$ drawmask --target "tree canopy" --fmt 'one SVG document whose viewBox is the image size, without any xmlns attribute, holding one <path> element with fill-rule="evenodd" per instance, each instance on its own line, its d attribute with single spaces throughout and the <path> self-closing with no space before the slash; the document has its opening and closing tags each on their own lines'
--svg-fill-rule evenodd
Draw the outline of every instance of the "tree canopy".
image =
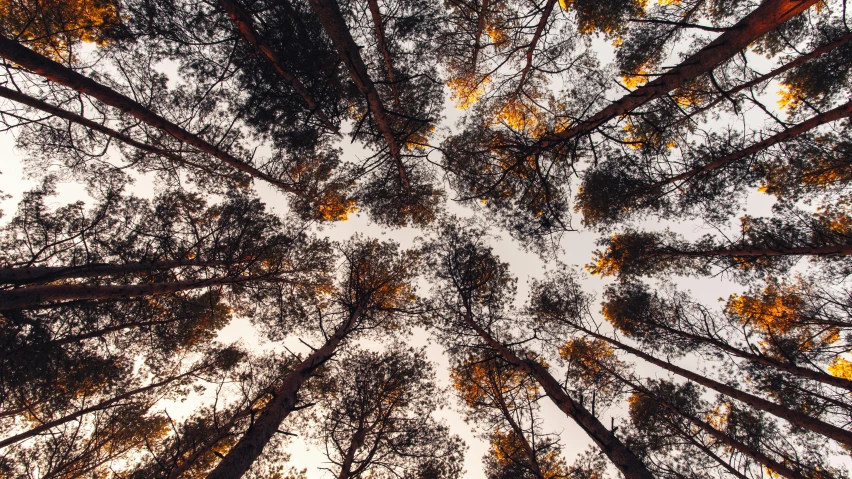
<svg viewBox="0 0 852 479">
<path fill-rule="evenodd" d="M 852 11 L 844 0 L 0 0 L 0 141 L 10 145 L 1 168 L 26 177 L 2 176 L 0 202 L 13 206 L 0 214 L 0 476 L 12 479 L 85 478 L 462 479 L 847 478 L 852 434 Z M 523 283 L 516 272 L 536 268 Z"/>
</svg>

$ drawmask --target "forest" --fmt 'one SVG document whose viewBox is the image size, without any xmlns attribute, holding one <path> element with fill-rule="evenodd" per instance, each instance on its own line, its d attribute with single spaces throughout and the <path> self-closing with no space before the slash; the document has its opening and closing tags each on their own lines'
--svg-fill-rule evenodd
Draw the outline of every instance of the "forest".
<svg viewBox="0 0 852 479">
<path fill-rule="evenodd" d="M 13 479 L 514 479 L 849 479 L 852 460 L 852 14 L 845 0 L 0 0 L 0 191 L 0 478 Z"/>
</svg>

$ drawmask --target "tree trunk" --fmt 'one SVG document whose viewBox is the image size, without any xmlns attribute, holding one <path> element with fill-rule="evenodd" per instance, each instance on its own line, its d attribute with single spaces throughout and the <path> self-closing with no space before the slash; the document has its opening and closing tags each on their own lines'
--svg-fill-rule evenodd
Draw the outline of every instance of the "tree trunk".
<svg viewBox="0 0 852 479">
<path fill-rule="evenodd" d="M 231 435 L 231 431 L 237 424 L 242 419 L 249 416 L 252 411 L 252 404 L 245 408 L 245 409 L 238 411 L 225 423 L 220 426 L 216 435 L 208 438 L 201 447 L 196 450 L 191 454 L 169 473 L 166 479 L 177 479 L 195 464 L 201 456 L 207 453 L 221 441 Z"/>
<path fill-rule="evenodd" d="M 662 258 L 671 257 L 710 257 L 714 256 L 729 257 L 762 257 L 785 256 L 841 256 L 852 255 L 852 245 L 833 245 L 829 246 L 818 246 L 759 248 L 751 248 L 725 249 L 701 251 L 675 251 L 659 250 L 655 252 L 651 252 L 648 254 Z"/>
<path fill-rule="evenodd" d="M 337 475 L 337 479 L 349 479 L 352 475 L 352 467 L 357 450 L 361 448 L 366 436 L 367 430 L 362 427 L 358 429 L 351 442 L 344 457 L 339 474 Z"/>
<path fill-rule="evenodd" d="M 852 33 L 848 33 L 835 40 L 821 46 L 806 54 L 799 56 L 787 63 L 778 67 L 771 71 L 752 80 L 739 85 L 729 90 L 720 93 L 719 97 L 705 105 L 690 112 L 684 119 L 689 118 L 706 111 L 710 109 L 722 101 L 734 94 L 744 90 L 749 89 L 760 84 L 796 67 L 835 49 L 849 42 L 852 38 Z"/>
<path fill-rule="evenodd" d="M 574 325 L 575 328 L 593 337 L 606 342 L 637 357 L 671 372 L 747 404 L 755 408 L 772 414 L 804 429 L 810 430 L 846 445 L 852 447 L 852 433 L 843 429 L 798 411 L 792 410 L 696 373 L 684 369 L 608 337 L 584 328 L 578 325 Z"/>
<path fill-rule="evenodd" d="M 673 333 L 688 339 L 712 345 L 725 352 L 752 362 L 777 369 L 785 372 L 822 383 L 852 391 L 852 381 L 844 378 L 831 375 L 820 371 L 816 371 L 780 361 L 767 357 L 755 354 L 736 348 L 725 342 L 713 338 L 691 333 L 664 325 L 659 323 L 653 323 L 654 327 L 659 327 Z"/>
<path fill-rule="evenodd" d="M 125 285 L 98 285 L 76 284 L 32 286 L 0 292 L 0 310 L 23 309 L 31 308 L 46 302 L 74 300 L 110 300 L 121 299 L 152 295 L 159 295 L 213 286 L 219 286 L 243 283 L 256 280 L 263 281 L 278 281 L 277 279 L 260 276 L 242 276 L 238 277 L 217 277 L 200 280 L 187 280 L 162 283 L 156 283 Z"/>
<path fill-rule="evenodd" d="M 105 104 L 127 113 L 143 122 L 167 133 L 179 140 L 217 158 L 226 164 L 255 178 L 259 178 L 293 194 L 301 195 L 293 186 L 276 179 L 209 143 L 200 137 L 164 118 L 132 99 L 77 72 L 31 50 L 0 34 L 0 56 L 46 78 L 51 81 L 73 89 L 97 99 Z"/>
<path fill-rule="evenodd" d="M 396 109 L 401 111 L 401 104 L 395 72 L 388 45 L 385 36 L 382 17 L 378 3 L 378 0 L 367 0 L 375 31 L 378 46 L 384 60 L 389 82 L 391 87 L 394 98 L 394 102 Z"/>
<path fill-rule="evenodd" d="M 140 262 L 131 262 L 122 264 L 100 263 L 87 264 L 76 266 L 54 266 L 6 267 L 0 267 L 0 284 L 9 284 L 18 285 L 43 282 L 50 282 L 63 279 L 78 278 L 87 278 L 120 275 L 150 271 L 162 271 L 182 267 L 214 267 L 226 265 L 225 261 L 166 260 L 168 261 Z"/>
<path fill-rule="evenodd" d="M 221 176 L 221 174 L 210 170 L 207 166 L 191 162 L 173 153 L 134 139 L 131 137 L 75 113 L 70 112 L 20 92 L 0 86 L 0 96 L 45 112 L 59 118 L 78 124 L 122 142 L 137 149 L 167 158 L 177 164 L 184 165 L 199 169 L 213 175 Z"/>
<path fill-rule="evenodd" d="M 266 406 L 258 418 L 249 428 L 240 440 L 210 474 L 208 474 L 207 479 L 236 479 L 242 477 L 261 453 L 264 447 L 276 432 L 281 423 L 296 407 L 298 393 L 303 384 L 310 378 L 314 371 L 332 357 L 339 345 L 357 325 L 362 311 L 359 306 L 326 342 L 322 347 L 316 350 L 283 378 L 281 386 L 276 390 L 275 397 Z"/>
<path fill-rule="evenodd" d="M 789 468 L 783 464 L 767 456 L 761 452 L 729 436 L 723 432 L 718 430 L 705 421 L 681 411 L 669 403 L 657 397 L 646 388 L 625 378 L 616 372 L 608 370 L 611 374 L 623 383 L 633 389 L 654 399 L 664 407 L 672 412 L 685 418 L 694 424 L 699 428 L 721 443 L 726 445 L 755 460 L 779 475 L 791 479 L 806 479 L 803 475 Z"/>
<path fill-rule="evenodd" d="M 524 448 L 524 452 L 528 459 L 531 471 L 536 478 L 541 479 L 545 479 L 541 471 L 538 459 L 532 446 L 526 438 L 522 429 L 512 416 L 506 404 L 502 394 L 502 389 L 491 380 L 492 392 L 503 415 L 520 442 Z"/>
<path fill-rule="evenodd" d="M 748 156 L 753 155 L 770 147 L 789 140 L 809 130 L 828 123 L 852 116 L 852 101 L 826 112 L 822 113 L 746 148 L 724 156 L 703 166 L 653 184 L 647 187 L 648 192 L 673 183 L 687 180 L 701 173 L 726 166 Z"/>
<path fill-rule="evenodd" d="M 571 418 L 586 432 L 613 463 L 626 479 L 654 479 L 652 475 L 645 466 L 625 445 L 594 416 L 567 394 L 559 383 L 545 368 L 535 361 L 521 359 L 512 351 L 493 337 L 476 323 L 469 312 L 465 316 L 465 323 L 478 334 L 486 343 L 490 347 L 500 354 L 507 362 L 517 367 L 537 380 L 548 396 L 567 416 Z"/>
<path fill-rule="evenodd" d="M 309 108 L 329 130 L 339 134 L 339 129 L 335 126 L 312 97 L 307 89 L 296 76 L 284 68 L 279 58 L 260 38 L 252 24 L 251 15 L 247 12 L 234 0 L 219 0 L 220 4 L 236 24 L 243 38 L 249 43 L 269 61 L 280 76 L 288 82 Z"/>
<path fill-rule="evenodd" d="M 590 132 L 613 118 L 623 115 L 644 104 L 668 93 L 700 75 L 710 72 L 713 68 L 736 55 L 761 36 L 815 4 L 818 0 L 766 0 L 756 9 L 709 44 L 685 60 L 677 66 L 668 70 L 657 78 L 611 104 L 589 118 L 581 121 L 571 127 L 542 139 L 537 146 L 538 151 L 553 147 L 560 143 L 580 135 Z"/>
<path fill-rule="evenodd" d="M 359 91 L 365 98 L 376 125 L 388 146 L 390 154 L 397 166 L 400 181 L 406 190 L 411 189 L 400 154 L 400 148 L 393 131 L 389 117 L 373 82 L 369 76 L 367 68 L 360 53 L 360 49 L 353 39 L 338 5 L 335 0 L 309 0 L 310 5 L 338 52 L 339 56 L 349 71 L 352 79 Z"/>
<path fill-rule="evenodd" d="M 537 44 L 541 37 L 556 3 L 557 3 L 557 0 L 547 0 L 546 5 L 528 48 L 526 54 L 526 63 L 521 72 L 521 76 L 516 91 L 516 95 L 519 94 L 532 67 L 533 57 Z"/>
<path fill-rule="evenodd" d="M 198 367 L 192 370 L 156 383 L 129 391 L 125 393 L 87 408 L 79 410 L 71 414 L 55 420 L 44 423 L 42 425 L 8 438 L 0 440 L 0 448 L 3 448 L 39 434 L 93 412 L 103 410 L 111 406 L 116 403 L 131 397 L 157 388 L 198 372 L 202 367 Z"/>
</svg>

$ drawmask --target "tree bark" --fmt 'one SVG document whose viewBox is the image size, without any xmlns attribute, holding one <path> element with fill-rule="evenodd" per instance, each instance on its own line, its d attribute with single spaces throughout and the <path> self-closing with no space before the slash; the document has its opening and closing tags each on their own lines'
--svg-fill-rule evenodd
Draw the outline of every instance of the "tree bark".
<svg viewBox="0 0 852 479">
<path fill-rule="evenodd" d="M 669 403 L 659 398 L 653 394 L 646 388 L 625 378 L 619 374 L 610 370 L 609 372 L 623 383 L 633 389 L 654 399 L 664 407 L 672 412 L 685 418 L 707 433 L 716 440 L 726 445 L 755 460 L 779 475 L 791 479 L 806 479 L 803 475 L 789 468 L 783 464 L 767 456 L 758 450 L 750 447 L 720 431 L 708 423 L 696 417 L 681 411 Z"/>
<path fill-rule="evenodd" d="M 586 432 L 613 463 L 626 479 L 650 479 L 654 477 L 640 460 L 610 431 L 594 416 L 580 404 L 575 401 L 567 394 L 559 383 L 545 368 L 535 361 L 522 359 L 507 347 L 495 339 L 472 319 L 472 315 L 468 312 L 465 316 L 465 323 L 472 329 L 484 340 L 486 344 L 497 352 L 509 363 L 517 367 L 537 380 L 548 396 L 567 416 L 571 418 Z"/>
<path fill-rule="evenodd" d="M 849 42 L 852 38 L 852 33 L 848 33 L 835 40 L 820 46 L 808 53 L 797 57 L 785 64 L 776 68 L 771 71 L 752 80 L 739 85 L 729 90 L 722 92 L 719 97 L 707 104 L 690 112 L 685 119 L 708 110 L 732 95 L 741 91 L 752 88 L 785 72 L 831 51 Z"/>
<path fill-rule="evenodd" d="M 785 407 L 690 371 L 682 368 L 613 339 L 597 333 L 578 325 L 573 326 L 579 330 L 593 337 L 606 342 L 637 357 L 671 372 L 747 404 L 757 409 L 767 412 L 785 420 L 797 426 L 817 433 L 837 441 L 848 446 L 852 446 L 852 433 L 808 415 Z"/>
<path fill-rule="evenodd" d="M 173 153 L 134 139 L 131 137 L 75 113 L 70 112 L 20 92 L 0 86 L 0 96 L 31 107 L 52 115 L 83 126 L 117 140 L 142 151 L 165 157 L 178 164 L 200 169 L 216 176 L 222 175 L 212 171 L 206 166 L 193 163 Z"/>
<path fill-rule="evenodd" d="M 228 264 L 222 261 L 168 260 L 166 261 L 142 262 L 133 262 L 121 264 L 103 263 L 97 263 L 74 266 L 41 266 L 19 267 L 0 267 L 0 284 L 9 284 L 18 285 L 45 282 L 50 282 L 63 279 L 100 277 L 127 274 L 150 271 L 162 271 L 182 267 L 216 267 Z"/>
<path fill-rule="evenodd" d="M 526 54 L 526 63 L 521 72 L 521 77 L 516 90 L 516 94 L 520 93 L 521 90 L 532 67 L 533 57 L 537 44 L 543 33 L 544 29 L 557 1 L 558 0 L 547 0 L 546 5 L 528 48 Z"/>
<path fill-rule="evenodd" d="M 208 474 L 207 479 L 236 479 L 242 477 L 261 453 L 264 447 L 276 432 L 284 419 L 295 409 L 297 402 L 297 395 L 302 386 L 311 376 L 315 370 L 331 358 L 339 345 L 356 326 L 363 311 L 358 307 L 326 342 L 322 347 L 316 350 L 283 378 L 281 386 L 276 390 L 274 399 L 268 403 L 258 418 L 249 428 L 237 444 L 233 447 L 212 472 Z"/>
<path fill-rule="evenodd" d="M 400 182 L 407 191 L 411 188 L 400 154 L 400 148 L 391 126 L 390 119 L 372 80 L 369 76 L 368 71 L 360 52 L 360 48 L 353 39 L 338 5 L 335 0 L 308 0 L 311 6 L 327 34 L 338 52 L 340 58 L 346 66 L 354 83 L 367 102 L 369 110 L 372 115 L 378 129 L 388 146 L 390 154 L 397 167 Z"/>
<path fill-rule="evenodd" d="M 762 257 L 785 256 L 841 256 L 852 255 L 852 245 L 831 245 L 829 246 L 819 246 L 760 248 L 721 249 L 717 250 L 697 251 L 672 251 L 660 250 L 649 254 L 662 258 L 669 257 L 709 257 L 713 256 L 730 257 Z"/>
<path fill-rule="evenodd" d="M 394 103 L 397 110 L 401 110 L 401 104 L 395 72 L 388 45 L 385 36 L 382 17 L 378 3 L 378 0 L 367 0 L 375 31 L 378 47 L 382 54 L 389 81 L 394 97 Z"/>
<path fill-rule="evenodd" d="M 493 381 L 491 375 L 489 378 L 494 396 L 503 415 L 520 442 L 529 461 L 531 471 L 536 478 L 545 479 L 541 471 L 538 459 L 532 446 L 529 442 L 520 426 L 512 416 L 504 399 L 502 389 Z"/>
<path fill-rule="evenodd" d="M 780 361 L 771 358 L 748 352 L 732 346 L 725 342 L 709 337 L 691 333 L 662 324 L 654 322 L 652 326 L 660 328 L 688 339 L 704 343 L 709 344 L 725 352 L 752 362 L 777 369 L 785 372 L 822 383 L 852 391 L 852 381 L 841 377 L 837 377 L 820 371 L 816 371 Z"/>
<path fill-rule="evenodd" d="M 367 430 L 362 427 L 358 429 L 351 442 L 344 457 L 339 474 L 337 475 L 337 479 L 349 479 L 352 475 L 352 467 L 357 450 L 362 446 L 366 437 Z"/>
<path fill-rule="evenodd" d="M 252 411 L 252 405 L 235 413 L 228 421 L 218 428 L 217 434 L 207 439 L 200 448 L 196 450 L 191 454 L 169 473 L 166 479 L 177 479 L 195 464 L 201 456 L 208 452 L 220 442 L 224 439 L 231 435 L 231 431 L 237 424 L 242 419 L 250 415 Z"/>
<path fill-rule="evenodd" d="M 548 149 L 577 136 L 590 132 L 613 118 L 623 115 L 644 104 L 668 93 L 696 77 L 709 72 L 718 65 L 736 55 L 754 41 L 781 24 L 815 4 L 818 0 L 766 0 L 755 10 L 703 48 L 675 67 L 668 70 L 652 81 L 617 100 L 594 115 L 560 132 L 547 136 L 538 142 L 536 149 L 540 151 Z"/>
<path fill-rule="evenodd" d="M 302 99 L 311 111 L 316 114 L 322 124 L 335 133 L 339 133 L 339 130 L 324 113 L 301 81 L 292 73 L 285 69 L 278 56 L 263 42 L 252 24 L 251 15 L 247 12 L 235 0 L 219 0 L 220 4 L 236 24 L 243 38 L 250 44 L 270 62 L 276 71 L 296 92 Z"/>
<path fill-rule="evenodd" d="M 256 280 L 265 281 L 279 281 L 279 279 L 262 276 L 239 276 L 237 277 L 217 277 L 200 280 L 186 280 L 163 283 L 156 283 L 125 285 L 98 285 L 76 284 L 32 286 L 0 292 L 0 310 L 22 309 L 31 308 L 46 302 L 74 300 L 112 300 L 151 295 L 159 295 L 213 286 L 219 286 L 243 283 Z"/>
<path fill-rule="evenodd" d="M 127 113 L 143 122 L 169 134 L 179 140 L 217 158 L 224 163 L 255 178 L 259 178 L 272 184 L 283 190 L 298 195 L 302 194 L 290 185 L 276 179 L 209 143 L 197 135 L 191 133 L 174 123 L 162 117 L 134 100 L 75 71 L 21 45 L 15 41 L 0 35 L 0 56 L 40 75 L 55 83 L 68 87 L 97 99 L 105 104 Z"/>
<path fill-rule="evenodd" d="M 152 390 L 180 379 L 195 373 L 204 367 L 199 367 L 192 370 L 156 383 L 151 384 L 147 386 L 135 389 L 90 407 L 79 410 L 71 414 L 55 420 L 44 423 L 40 426 L 34 428 L 19 434 L 0 440 L 0 449 L 34 436 L 93 412 L 103 410 L 111 406 L 116 403 L 136 395 Z"/>
<path fill-rule="evenodd" d="M 852 116 L 852 101 L 811 118 L 746 148 L 724 156 L 705 165 L 656 183 L 646 188 L 648 192 L 670 184 L 687 180 L 701 173 L 723 167 L 744 158 L 755 154 L 777 144 L 787 141 L 809 130 L 828 123 Z"/>
</svg>

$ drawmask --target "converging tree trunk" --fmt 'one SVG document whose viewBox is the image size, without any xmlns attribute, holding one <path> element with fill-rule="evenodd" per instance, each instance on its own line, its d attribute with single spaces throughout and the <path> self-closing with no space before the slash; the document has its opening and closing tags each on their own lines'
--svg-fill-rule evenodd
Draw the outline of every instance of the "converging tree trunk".
<svg viewBox="0 0 852 479">
<path fill-rule="evenodd" d="M 782 406 L 693 372 L 684 369 L 606 336 L 602 335 L 578 325 L 574 325 L 576 329 L 605 342 L 657 366 L 747 404 L 757 409 L 768 412 L 797 426 L 826 436 L 848 446 L 852 447 L 852 433 L 808 415 Z"/>
<path fill-rule="evenodd" d="M 400 147 L 393 130 L 388 113 L 372 80 L 360 52 L 360 48 L 355 42 L 349 30 L 339 6 L 335 0 L 310 0 L 310 4 L 327 34 L 338 52 L 340 58 L 346 66 L 353 81 L 361 94 L 365 97 L 369 110 L 378 129 L 388 146 L 390 155 L 397 166 L 399 180 L 407 191 L 410 187 L 409 181 L 400 154 Z"/>
<path fill-rule="evenodd" d="M 22 309 L 33 308 L 45 303 L 59 301 L 104 300 L 110 300 L 130 298 L 152 295 L 159 295 L 208 287 L 213 287 L 244 283 L 254 281 L 281 281 L 281 280 L 264 276 L 239 276 L 235 277 L 217 277 L 200 280 L 187 280 L 162 283 L 155 283 L 124 285 L 97 285 L 75 284 L 33 286 L 0 292 L 0 310 Z"/>
<path fill-rule="evenodd" d="M 792 139 L 805 132 L 822 125 L 852 116 L 852 101 L 829 111 L 822 113 L 761 141 L 749 147 L 724 156 L 705 165 L 653 184 L 647 187 L 647 191 L 650 192 L 664 186 L 687 180 L 701 173 L 720 168 L 757 153 L 775 145 Z"/>
<path fill-rule="evenodd" d="M 0 34 L 0 56 L 40 75 L 55 83 L 68 87 L 97 99 L 107 105 L 111 106 L 171 135 L 180 141 L 194 147 L 203 152 L 215 157 L 224 163 L 255 178 L 264 180 L 288 192 L 299 195 L 298 191 L 290 185 L 272 177 L 247 163 L 235 157 L 159 115 L 132 99 L 44 56 L 39 54 Z"/>
<path fill-rule="evenodd" d="M 296 407 L 298 393 L 304 383 L 311 377 L 315 370 L 331 358 L 340 344 L 357 325 L 362 312 L 359 308 L 354 310 L 339 328 L 327 340 L 323 346 L 317 349 L 284 377 L 272 400 L 266 405 L 258 418 L 249 428 L 238 442 L 207 477 L 207 479 L 235 479 L 241 477 L 246 472 L 261 453 L 264 447 L 278 430 L 281 423 Z"/>
<path fill-rule="evenodd" d="M 682 416 L 703 431 L 719 442 L 753 459 L 775 473 L 788 479 L 806 479 L 802 474 L 773 459 L 762 452 L 733 438 L 724 432 L 717 429 L 707 422 L 693 415 L 679 409 L 664 399 L 654 394 L 643 386 L 626 378 L 613 370 L 607 371 L 621 382 L 635 391 L 653 398 L 664 407 L 673 413 Z"/>
<path fill-rule="evenodd" d="M 642 462 L 609 430 L 594 416 L 580 404 L 573 400 L 564 390 L 557 380 L 541 365 L 534 361 L 521 359 L 510 349 L 495 339 L 475 322 L 469 312 L 465 316 L 465 323 L 472 329 L 484 340 L 486 344 L 498 353 L 509 363 L 535 378 L 550 398 L 566 415 L 574 420 L 592 439 L 627 479 L 653 479 L 653 476 Z"/>
<path fill-rule="evenodd" d="M 340 129 L 336 127 L 322 110 L 319 104 L 314 100 L 305 86 L 295 75 L 286 69 L 276 53 L 263 42 L 252 24 L 251 15 L 247 12 L 234 0 L 220 0 L 220 4 L 236 24 L 243 38 L 271 63 L 278 74 L 291 85 L 294 90 L 303 100 L 307 106 L 327 128 L 338 134 Z"/>
<path fill-rule="evenodd" d="M 673 68 L 668 70 L 652 81 L 624 96 L 590 117 L 562 131 L 544 138 L 536 144 L 539 149 L 545 150 L 574 137 L 590 132 L 613 118 L 623 115 L 644 104 L 668 93 L 696 77 L 709 72 L 719 64 L 733 57 L 758 38 L 817 3 L 817 0 L 767 0 L 752 12 L 709 44 Z"/>
</svg>

